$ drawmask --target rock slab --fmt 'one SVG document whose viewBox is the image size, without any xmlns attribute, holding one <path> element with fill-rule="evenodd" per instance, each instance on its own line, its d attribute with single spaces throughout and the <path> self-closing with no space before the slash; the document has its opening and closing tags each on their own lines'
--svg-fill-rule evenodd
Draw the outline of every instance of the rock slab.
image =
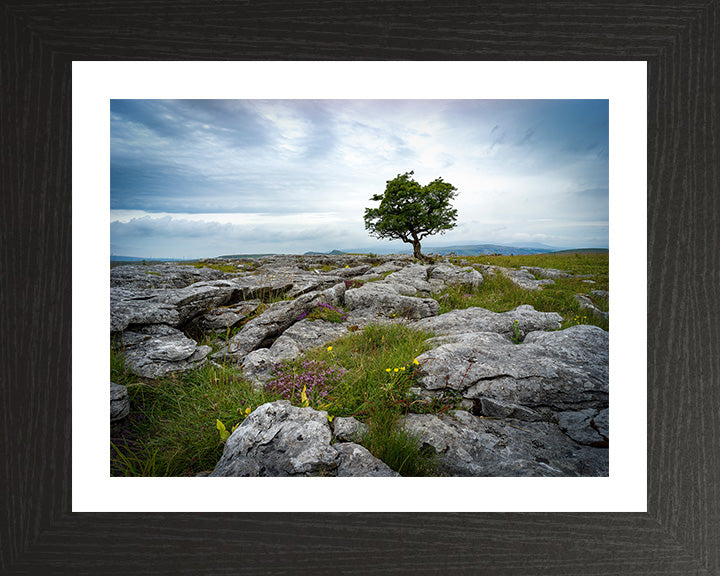
<svg viewBox="0 0 720 576">
<path fill-rule="evenodd" d="M 271 476 L 276 477 L 299 476 L 398 476 L 388 466 L 370 454 L 364 447 L 351 443 L 330 444 L 333 438 L 326 412 L 292 406 L 288 401 L 278 401 L 262 405 L 249 415 L 228 439 L 221 458 L 210 476 Z"/>
</svg>

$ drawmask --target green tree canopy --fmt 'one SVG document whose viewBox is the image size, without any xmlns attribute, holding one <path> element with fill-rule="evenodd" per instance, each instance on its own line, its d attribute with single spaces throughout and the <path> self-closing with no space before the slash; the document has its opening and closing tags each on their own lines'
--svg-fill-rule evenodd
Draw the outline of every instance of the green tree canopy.
<svg viewBox="0 0 720 576">
<path fill-rule="evenodd" d="M 445 232 L 455 227 L 457 212 L 449 203 L 457 194 L 457 188 L 439 178 L 423 186 L 410 177 L 415 173 L 411 171 L 388 181 L 384 194 L 375 194 L 370 200 L 381 202 L 378 208 L 366 208 L 364 217 L 365 227 L 372 235 L 378 238 L 398 239 L 413 245 L 414 256 L 418 259 L 424 258 L 421 252 L 420 241 L 427 236 Z"/>
</svg>

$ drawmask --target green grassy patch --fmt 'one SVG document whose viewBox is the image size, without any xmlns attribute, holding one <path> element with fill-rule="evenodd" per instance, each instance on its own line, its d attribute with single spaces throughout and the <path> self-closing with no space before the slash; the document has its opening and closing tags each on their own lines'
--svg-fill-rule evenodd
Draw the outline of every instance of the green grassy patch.
<svg viewBox="0 0 720 576">
<path fill-rule="evenodd" d="M 557 255 L 545 254 L 522 256 L 482 256 L 465 258 L 475 264 L 489 264 L 512 268 L 523 266 L 536 266 L 544 268 L 554 268 L 588 277 L 580 278 L 575 277 L 554 279 L 554 284 L 544 285 L 541 290 L 526 290 L 516 285 L 508 278 L 499 272 L 493 275 L 483 273 L 484 281 L 476 290 L 460 287 L 450 288 L 435 297 L 440 304 L 440 313 L 472 307 L 480 307 L 496 312 L 505 312 L 525 303 L 531 305 L 538 311 L 559 313 L 563 318 L 562 329 L 577 324 L 591 324 L 609 330 L 608 320 L 595 315 L 581 308 L 574 294 L 586 294 L 593 290 L 608 290 L 608 254 L 582 253 L 578 254 L 571 253 Z M 593 298 L 594 302 L 600 310 L 608 312 L 608 299 Z M 592 285 L 583 280 L 593 280 Z"/>
<path fill-rule="evenodd" d="M 118 385 L 127 386 L 136 382 L 138 378 L 127 369 L 123 353 L 116 347 L 111 345 L 110 352 L 110 380 Z"/>
<path fill-rule="evenodd" d="M 563 270 L 576 275 L 589 274 L 596 276 L 604 276 L 606 283 L 609 266 L 609 253 L 575 252 L 560 252 L 529 255 L 506 256 L 502 255 L 495 256 L 483 255 L 462 257 L 471 263 L 494 265 L 511 268 L 518 268 L 522 266 L 533 266 Z"/>
<path fill-rule="evenodd" d="M 347 318 L 347 313 L 341 308 L 335 307 L 325 303 L 321 302 L 314 307 L 305 317 L 311 321 L 318 320 L 322 320 L 335 323 L 343 323 Z"/>
<path fill-rule="evenodd" d="M 192 266 L 198 269 L 207 268 L 216 270 L 227 273 L 235 273 L 239 271 L 235 264 L 229 263 L 224 264 L 218 263 L 192 262 L 180 262 L 177 264 Z"/>
<path fill-rule="evenodd" d="M 213 469 L 222 454 L 223 445 L 217 426 L 218 419 L 229 431 L 246 417 L 248 413 L 264 403 L 276 400 L 279 396 L 263 391 L 258 392 L 233 369 L 208 366 L 154 381 L 136 382 L 128 386 L 131 408 L 129 431 L 112 442 L 111 474 L 119 476 L 193 476 L 199 472 Z"/>
</svg>

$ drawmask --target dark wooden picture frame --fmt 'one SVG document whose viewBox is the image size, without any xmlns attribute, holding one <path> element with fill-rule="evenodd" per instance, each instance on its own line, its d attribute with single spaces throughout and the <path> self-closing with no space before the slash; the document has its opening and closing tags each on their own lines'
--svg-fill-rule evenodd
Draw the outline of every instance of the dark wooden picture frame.
<svg viewBox="0 0 720 576">
<path fill-rule="evenodd" d="M 720 406 L 718 327 L 718 200 L 720 188 L 720 1 L 652 2 L 475 2 L 387 1 L 303 2 L 120 2 L 88 3 L 6 0 L 0 8 L 0 253 L 2 257 L 0 279 L 0 574 L 235 574 L 242 573 L 604 575 L 615 574 L 720 574 Z M 281 513 L 263 514 L 71 513 L 71 418 L 83 418 L 71 412 L 71 321 L 72 303 L 71 140 L 71 69 L 73 60 L 645 60 L 648 64 L 648 513 L 409 514 Z M 86 262 L 81 265 L 107 267 L 106 262 Z"/>
</svg>

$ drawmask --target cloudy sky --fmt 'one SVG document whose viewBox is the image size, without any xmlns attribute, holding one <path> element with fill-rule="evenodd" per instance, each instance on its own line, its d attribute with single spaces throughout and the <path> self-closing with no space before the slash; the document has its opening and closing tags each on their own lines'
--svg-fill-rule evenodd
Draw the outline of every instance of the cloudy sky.
<svg viewBox="0 0 720 576">
<path fill-rule="evenodd" d="M 420 185 L 440 177 L 456 187 L 457 226 L 453 231 L 424 239 L 423 246 L 493 243 L 525 246 L 537 243 L 559 248 L 608 247 L 608 100 L 111 100 L 111 254 L 116 255 L 165 258 L 195 258 L 244 253 L 298 253 L 339 249 L 367 249 L 378 252 L 412 248 L 406 244 L 371 238 L 363 226 L 364 207 L 376 206 L 369 197 L 385 190 L 386 181 L 412 169 Z"/>
</svg>

